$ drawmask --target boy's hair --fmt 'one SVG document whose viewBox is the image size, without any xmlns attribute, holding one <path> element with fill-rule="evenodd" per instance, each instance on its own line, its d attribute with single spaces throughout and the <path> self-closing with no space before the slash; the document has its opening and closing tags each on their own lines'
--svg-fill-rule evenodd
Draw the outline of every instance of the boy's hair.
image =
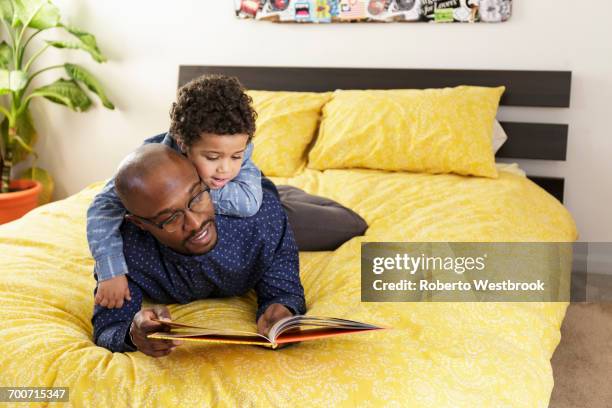
<svg viewBox="0 0 612 408">
<path fill-rule="evenodd" d="M 244 88 L 237 78 L 220 75 L 203 75 L 189 82 L 179 89 L 177 95 L 177 102 L 173 103 L 170 114 L 171 118 L 170 134 L 189 148 L 199 139 L 202 132 L 221 135 L 248 134 L 248 142 L 250 142 L 255 132 L 255 123 L 257 115 L 252 106 L 252 98 L 246 94 Z"/>
</svg>

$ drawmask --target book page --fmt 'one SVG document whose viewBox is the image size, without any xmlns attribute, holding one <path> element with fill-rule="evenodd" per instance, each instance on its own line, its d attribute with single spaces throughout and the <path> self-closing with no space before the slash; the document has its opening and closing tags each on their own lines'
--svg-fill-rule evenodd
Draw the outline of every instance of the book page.
<svg viewBox="0 0 612 408">
<path fill-rule="evenodd" d="M 172 328 L 171 334 L 177 337 L 184 336 L 182 337 L 205 336 L 223 336 L 230 337 L 228 336 L 239 337 L 258 337 L 267 341 L 271 341 L 269 338 L 258 333 L 251 332 L 231 329 L 213 328 L 208 328 L 200 326 L 185 324 L 153 318 L 151 320 L 164 324 Z"/>
<path fill-rule="evenodd" d="M 203 335 L 196 333 L 178 334 L 174 334 L 166 332 L 157 332 L 147 335 L 148 338 L 174 340 L 179 340 L 193 342 L 215 343 L 228 344 L 256 345 L 274 348 L 274 345 L 267 339 L 256 336 L 237 336 L 215 335 Z"/>
<path fill-rule="evenodd" d="M 312 334 L 318 333 L 327 335 L 331 333 L 339 334 L 343 331 L 350 331 L 352 332 L 366 330 L 381 329 L 381 327 L 366 323 L 345 319 L 326 317 L 318 317 L 302 315 L 295 315 L 280 320 L 273 325 L 268 335 L 273 342 L 281 335 L 289 332 L 294 333 L 294 336 L 300 336 L 299 332 L 303 332 L 306 337 L 306 331 Z M 306 327 L 314 327 L 307 330 Z"/>
<path fill-rule="evenodd" d="M 274 348 L 279 344 L 303 341 L 345 334 L 364 332 L 386 328 L 370 324 L 346 319 L 298 315 L 283 318 L 275 323 L 267 336 L 251 332 L 238 330 L 197 326 L 152 318 L 152 320 L 171 328 L 171 332 L 158 332 L 147 335 L 148 338 L 169 339 L 180 339 L 188 341 L 199 341 L 223 343 L 248 344 L 270 345 Z"/>
</svg>

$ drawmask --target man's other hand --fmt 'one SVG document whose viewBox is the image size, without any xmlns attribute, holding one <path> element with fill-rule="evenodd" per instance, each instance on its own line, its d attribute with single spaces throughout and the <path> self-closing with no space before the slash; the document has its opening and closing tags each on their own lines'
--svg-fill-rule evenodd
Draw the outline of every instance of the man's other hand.
<svg viewBox="0 0 612 408">
<path fill-rule="evenodd" d="M 130 334 L 132 341 L 139 351 L 154 357 L 160 357 L 168 355 L 178 346 L 183 343 L 177 340 L 153 339 L 146 338 L 148 334 L 161 331 L 168 331 L 171 329 L 162 323 L 154 322 L 151 318 L 156 318 L 162 320 L 171 320 L 170 313 L 166 306 L 160 305 L 155 305 L 154 307 L 142 309 L 135 315 L 130 328 Z"/>
<path fill-rule="evenodd" d="M 258 333 L 267 336 L 271 327 L 278 321 L 283 318 L 290 316 L 293 316 L 293 313 L 286 307 L 284 305 L 275 303 L 270 305 L 263 314 L 259 317 L 257 324 Z M 277 347 L 279 349 L 287 346 L 289 344 L 284 344 Z"/>
</svg>

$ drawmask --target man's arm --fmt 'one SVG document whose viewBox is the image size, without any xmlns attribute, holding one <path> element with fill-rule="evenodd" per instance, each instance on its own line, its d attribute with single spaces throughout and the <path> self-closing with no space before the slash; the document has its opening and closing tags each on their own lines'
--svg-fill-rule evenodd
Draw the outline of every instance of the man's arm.
<svg viewBox="0 0 612 408">
<path fill-rule="evenodd" d="M 279 214 L 282 218 L 282 232 L 272 258 L 264 260 L 264 273 L 255 287 L 258 299 L 258 309 L 256 315 L 256 322 L 271 304 L 277 303 L 284 305 L 294 314 L 304 314 L 306 310 L 304 291 L 299 275 L 299 256 L 292 230 L 288 226 L 287 217 L 283 209 L 278 204 Z"/>
<path fill-rule="evenodd" d="M 257 213 L 261 205 L 262 200 L 261 172 L 255 165 L 251 159 L 253 148 L 253 144 L 249 143 L 245 152 L 242 165 L 239 174 L 220 189 L 211 190 L 211 195 L 215 208 L 216 213 L 224 215 L 242 217 L 250 217 Z"/>
<path fill-rule="evenodd" d="M 137 351 L 136 347 L 131 341 L 129 335 L 130 326 L 134 317 L 140 310 L 142 303 L 142 291 L 135 283 L 128 279 L 128 284 L 131 295 L 131 300 L 125 302 L 121 308 L 115 308 L 111 309 L 97 305 L 95 305 L 92 320 L 94 342 L 99 346 L 104 347 L 114 352 Z"/>
</svg>

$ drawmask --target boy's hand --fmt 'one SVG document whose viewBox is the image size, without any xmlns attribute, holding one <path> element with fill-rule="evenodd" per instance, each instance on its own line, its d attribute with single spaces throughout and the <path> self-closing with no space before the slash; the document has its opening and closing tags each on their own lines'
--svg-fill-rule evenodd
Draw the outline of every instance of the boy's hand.
<svg viewBox="0 0 612 408">
<path fill-rule="evenodd" d="M 264 313 L 259 317 L 257 324 L 258 333 L 267 336 L 271 327 L 279 320 L 289 316 L 293 316 L 293 314 L 288 308 L 281 304 L 276 303 L 269 306 Z M 284 348 L 290 344 L 284 344 L 277 347 L 277 349 Z"/>
<path fill-rule="evenodd" d="M 131 300 L 127 279 L 125 275 L 121 275 L 110 279 L 99 282 L 95 298 L 95 304 L 109 308 L 120 308 L 123 306 L 124 300 Z"/>
</svg>

